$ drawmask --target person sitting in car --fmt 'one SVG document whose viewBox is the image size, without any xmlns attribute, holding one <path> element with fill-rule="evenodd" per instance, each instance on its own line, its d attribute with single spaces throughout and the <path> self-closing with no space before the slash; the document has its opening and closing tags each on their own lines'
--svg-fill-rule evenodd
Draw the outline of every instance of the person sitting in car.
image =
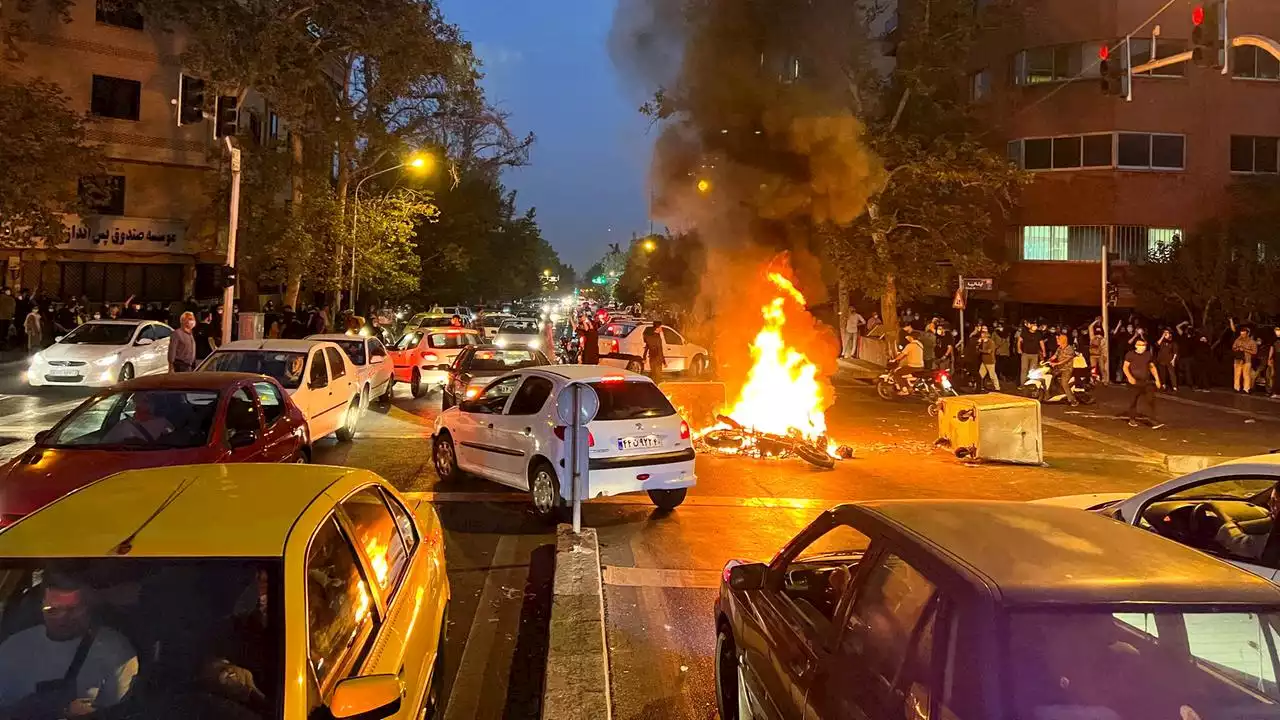
<svg viewBox="0 0 1280 720">
<path fill-rule="evenodd" d="M 118 632 L 96 624 L 92 616 L 92 588 L 75 578 L 48 572 L 43 581 L 42 624 L 18 632 L 0 643 L 0 718 L 67 718 L 85 715 L 119 703 L 130 690 L 138 670 L 137 654 L 128 640 Z"/>
<path fill-rule="evenodd" d="M 170 421 L 157 412 L 152 400 L 146 393 L 135 393 L 132 399 L 134 410 L 132 417 L 123 418 L 109 429 L 103 439 L 105 444 L 120 444 L 134 442 L 151 443 L 174 431 L 174 426 Z"/>
<path fill-rule="evenodd" d="M 1222 520 L 1222 524 L 1214 538 L 1226 551 L 1235 556 L 1256 560 L 1261 559 L 1280 516 L 1280 496 L 1277 492 L 1277 488 L 1273 487 L 1267 496 L 1268 517 L 1239 523 L 1216 509 L 1210 511 Z"/>
</svg>

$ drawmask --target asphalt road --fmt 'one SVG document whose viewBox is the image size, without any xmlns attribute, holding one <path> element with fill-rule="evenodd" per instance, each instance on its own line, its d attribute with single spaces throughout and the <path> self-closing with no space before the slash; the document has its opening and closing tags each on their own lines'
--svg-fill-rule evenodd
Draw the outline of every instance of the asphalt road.
<svg viewBox="0 0 1280 720">
<path fill-rule="evenodd" d="M 596 500 L 584 508 L 584 523 L 600 533 L 615 718 L 714 718 L 711 660 L 714 640 L 711 609 L 721 569 L 729 558 L 766 559 L 824 508 L 845 501 L 898 497 L 1023 499 L 1088 492 L 1139 490 L 1170 477 L 1157 459 L 1166 455 L 1230 456 L 1266 452 L 1279 444 L 1280 403 L 1219 393 L 1189 393 L 1157 400 L 1166 429 L 1134 429 L 1115 417 L 1128 404 L 1124 390 L 1103 391 L 1100 404 L 1086 408 L 1045 407 L 1046 468 L 968 464 L 932 447 L 937 425 L 917 403 L 880 401 L 865 382 L 847 372 L 837 379 L 837 402 L 827 415 L 832 437 L 855 448 L 856 457 L 824 472 L 795 460 L 759 460 L 701 455 L 697 463 L 699 483 L 682 507 L 671 513 L 657 512 L 643 495 Z M 402 388 L 391 407 L 371 409 L 352 444 L 324 440 L 317 446 L 316 462 L 363 467 L 379 473 L 417 500 L 434 503 L 447 530 L 446 551 L 453 591 L 447 647 L 448 718 L 536 718 L 541 690 L 554 553 L 553 530 L 531 517 L 525 496 L 476 479 L 442 484 L 432 470 L 428 437 L 440 396 L 412 400 Z M 74 407 L 86 393 L 30 391 L 15 380 L 20 368 L 0 368 L 0 457 L 19 453 L 33 437 Z"/>
</svg>

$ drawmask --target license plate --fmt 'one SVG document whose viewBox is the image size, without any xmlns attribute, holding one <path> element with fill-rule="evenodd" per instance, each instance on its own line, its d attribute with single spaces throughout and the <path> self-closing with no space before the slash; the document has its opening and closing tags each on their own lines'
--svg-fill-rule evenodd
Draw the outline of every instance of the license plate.
<svg viewBox="0 0 1280 720">
<path fill-rule="evenodd" d="M 662 447 L 662 440 L 657 436 L 647 436 L 626 437 L 618 439 L 618 450 L 626 450 Z"/>
<path fill-rule="evenodd" d="M 79 370 L 74 368 L 51 368 L 49 375 L 57 377 L 74 377 L 80 375 Z"/>
</svg>

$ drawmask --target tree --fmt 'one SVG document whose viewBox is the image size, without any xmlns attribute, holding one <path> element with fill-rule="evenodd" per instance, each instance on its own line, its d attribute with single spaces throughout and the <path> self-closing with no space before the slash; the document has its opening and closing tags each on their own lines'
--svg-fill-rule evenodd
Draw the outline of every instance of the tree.
<svg viewBox="0 0 1280 720">
<path fill-rule="evenodd" d="M 80 212 L 82 200 L 78 191 L 78 181 L 87 176 L 91 178 L 103 172 L 103 157 L 99 149 L 89 144 L 86 138 L 86 125 L 83 116 L 70 109 L 68 100 L 57 85 L 38 79 L 23 81 L 0 75 L 0 168 L 4 169 L 0 174 L 0 243 L 11 246 L 28 246 L 35 237 L 59 242 L 66 234 L 62 215 Z M 92 197 L 105 191 L 101 185 L 90 182 L 87 189 Z"/>
<path fill-rule="evenodd" d="M 352 239 L 357 249 L 356 262 L 360 285 L 372 289 L 360 295 L 362 299 L 381 304 L 405 302 L 417 295 L 422 274 L 422 264 L 417 242 L 417 229 L 436 222 L 439 212 L 428 193 L 403 189 L 369 200 L 362 200 L 357 217 L 357 230 Z"/>
</svg>

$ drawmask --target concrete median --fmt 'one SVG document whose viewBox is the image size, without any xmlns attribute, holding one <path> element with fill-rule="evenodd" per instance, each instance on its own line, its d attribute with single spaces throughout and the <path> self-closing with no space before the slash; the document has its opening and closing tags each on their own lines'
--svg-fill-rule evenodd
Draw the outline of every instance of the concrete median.
<svg viewBox="0 0 1280 720">
<path fill-rule="evenodd" d="M 584 528 L 581 535 L 575 535 L 570 525 L 562 524 L 557 527 L 556 559 L 547 658 L 541 717 L 545 720 L 609 720 L 612 711 L 600 560 L 597 536 L 594 529 Z"/>
</svg>

